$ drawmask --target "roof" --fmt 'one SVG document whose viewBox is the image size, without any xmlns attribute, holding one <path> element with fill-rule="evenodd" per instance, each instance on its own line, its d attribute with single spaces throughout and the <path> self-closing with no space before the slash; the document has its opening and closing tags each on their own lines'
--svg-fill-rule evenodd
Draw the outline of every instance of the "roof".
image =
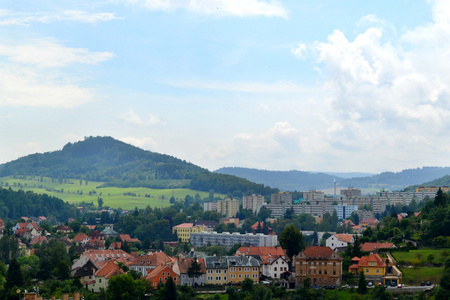
<svg viewBox="0 0 450 300">
<path fill-rule="evenodd" d="M 259 228 L 263 228 L 264 224 L 264 222 L 258 222 L 254 223 L 251 227 L 251 229 L 255 231 L 256 230 L 258 230 L 258 225 L 261 227 Z M 269 227 L 268 228 L 269 231 L 273 229 Z"/>
<path fill-rule="evenodd" d="M 139 256 L 131 261 L 130 265 L 137 265 L 156 266 L 172 262 L 172 258 L 163 252 L 156 252 L 151 254 L 143 255 Z"/>
<path fill-rule="evenodd" d="M 140 240 L 136 238 L 131 238 L 129 234 L 119 234 L 120 239 L 124 242 L 132 243 L 135 242 L 140 242 Z"/>
<path fill-rule="evenodd" d="M 214 221 L 210 220 L 197 220 L 199 221 L 195 221 L 196 226 L 197 225 L 201 225 L 208 228 L 214 228 L 218 223 Z"/>
<path fill-rule="evenodd" d="M 39 244 L 40 244 L 45 241 L 46 242 L 48 242 L 46 237 L 42 236 L 37 236 L 35 237 L 31 240 L 30 245 Z"/>
<path fill-rule="evenodd" d="M 386 249 L 391 248 L 396 245 L 393 244 L 395 243 L 373 243 L 365 242 L 361 247 L 361 251 L 367 252 L 372 251 L 373 251 L 376 249 Z"/>
<path fill-rule="evenodd" d="M 260 267 L 260 262 L 256 258 L 249 256 L 245 256 L 225 256 L 221 257 L 217 256 L 207 257 L 205 259 L 206 269 L 226 269 L 230 266 L 234 266 L 243 267 L 247 266 L 250 267 Z"/>
<path fill-rule="evenodd" d="M 303 252 L 304 255 L 309 258 L 319 258 L 317 257 L 324 258 L 330 257 L 332 256 L 334 252 L 330 247 L 322 246 L 313 246 L 305 249 Z"/>
<path fill-rule="evenodd" d="M 380 222 L 379 221 L 379 220 L 375 218 L 368 218 L 370 219 L 366 219 L 359 222 L 360 224 L 362 223 L 370 225 L 375 225 Z"/>
<path fill-rule="evenodd" d="M 286 262 L 286 259 L 281 256 L 276 255 L 274 256 L 268 256 L 263 262 L 262 260 L 262 264 L 267 265 L 271 265 L 277 261 L 279 259 L 285 260 Z"/>
<path fill-rule="evenodd" d="M 180 274 L 184 274 L 188 273 L 188 270 L 191 265 L 193 261 L 193 259 L 186 259 L 180 258 L 177 260 L 180 272 Z M 197 258 L 197 262 L 200 264 L 201 270 L 202 273 L 206 273 L 206 269 L 205 260 L 201 258 Z"/>
<path fill-rule="evenodd" d="M 352 243 L 353 237 L 353 235 L 349 234 L 334 234 L 335 237 L 341 241 L 348 243 Z"/>
<path fill-rule="evenodd" d="M 172 273 L 176 276 L 177 276 L 175 272 L 172 269 L 165 265 L 158 265 L 156 268 L 151 270 L 152 271 L 148 273 L 146 277 L 147 280 L 150 280 L 164 270 L 168 269 L 168 276 L 170 271 Z"/>
<path fill-rule="evenodd" d="M 97 263 L 108 259 L 114 260 L 127 263 L 133 260 L 135 258 L 134 257 L 122 250 L 118 249 L 116 250 L 89 250 L 83 253 L 82 255 L 84 255 L 93 261 Z"/>
<path fill-rule="evenodd" d="M 353 266 L 362 267 L 370 267 L 369 262 L 377 262 L 377 267 L 386 267 L 386 264 L 381 258 L 378 254 L 370 254 L 369 256 L 365 256 L 361 257 L 358 264 L 356 265 L 352 265 L 352 267 L 354 268 Z"/>
<path fill-rule="evenodd" d="M 58 231 L 73 231 L 73 229 L 66 225 L 64 225 L 60 226 L 57 230 Z"/>
<path fill-rule="evenodd" d="M 90 238 L 84 233 L 80 233 L 76 235 L 73 239 L 74 242 L 80 242 L 84 240 L 86 238 Z"/>
<path fill-rule="evenodd" d="M 180 224 L 176 226 L 172 227 L 177 229 L 180 228 L 191 228 L 193 227 L 193 223 L 184 223 Z"/>
<path fill-rule="evenodd" d="M 277 247 L 242 247 L 238 248 L 235 255 L 243 255 L 241 254 L 249 255 L 253 256 L 254 255 L 260 256 L 262 260 L 269 256 L 282 256 L 286 257 L 286 253 L 282 247 L 275 246 Z"/>
<path fill-rule="evenodd" d="M 98 270 L 97 271 L 95 274 L 96 277 L 102 277 L 109 278 L 116 275 L 124 274 L 124 272 L 118 265 L 117 266 L 113 260 L 109 260 L 103 267 Z"/>
</svg>

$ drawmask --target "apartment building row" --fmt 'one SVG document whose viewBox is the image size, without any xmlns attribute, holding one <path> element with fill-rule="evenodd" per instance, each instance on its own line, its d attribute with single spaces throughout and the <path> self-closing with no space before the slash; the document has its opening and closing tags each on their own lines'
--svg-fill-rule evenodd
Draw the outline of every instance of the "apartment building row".
<svg viewBox="0 0 450 300">
<path fill-rule="evenodd" d="M 197 233 L 191 233 L 190 237 L 190 241 L 193 246 L 198 247 L 209 245 L 219 245 L 227 249 L 232 248 L 235 244 L 239 244 L 247 246 L 266 247 L 275 247 L 278 243 L 278 239 L 277 235 L 265 235 L 260 233 L 256 234 L 249 233 L 245 234 L 224 232 L 222 233 L 204 231 Z"/>
</svg>

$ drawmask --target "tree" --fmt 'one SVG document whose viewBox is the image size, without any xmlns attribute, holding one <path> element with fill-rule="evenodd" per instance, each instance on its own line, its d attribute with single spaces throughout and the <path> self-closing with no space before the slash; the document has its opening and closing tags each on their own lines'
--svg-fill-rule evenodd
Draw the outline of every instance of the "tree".
<svg viewBox="0 0 450 300">
<path fill-rule="evenodd" d="M 15 286 L 20 287 L 24 284 L 23 275 L 20 266 L 15 257 L 13 257 L 9 265 L 6 276 L 6 281 L 5 288 L 8 290 Z"/>
<path fill-rule="evenodd" d="M 108 286 L 106 292 L 106 299 L 110 300 L 133 299 L 142 299 L 145 295 L 146 288 L 145 283 L 140 280 L 134 280 L 132 276 L 128 274 L 124 274 L 120 275 L 114 276 L 109 279 Z"/>
<path fill-rule="evenodd" d="M 243 282 L 241 284 L 242 291 L 252 293 L 253 289 L 253 280 L 250 278 L 245 278 Z"/>
<path fill-rule="evenodd" d="M 191 262 L 190 266 L 189 266 L 187 271 L 188 277 L 193 279 L 192 286 L 194 286 L 195 279 L 201 276 L 203 273 L 201 269 L 201 265 L 198 261 L 197 257 L 195 255 Z"/>
<path fill-rule="evenodd" d="M 99 210 L 100 209 L 102 209 L 104 202 L 102 198 L 100 197 L 98 197 L 98 201 L 97 199 L 98 203 Z"/>
<path fill-rule="evenodd" d="M 304 243 L 302 234 L 297 228 L 292 225 L 287 225 L 283 231 L 280 236 L 280 243 L 283 249 L 285 249 L 287 255 L 290 259 L 291 262 L 294 256 L 304 249 Z"/>
<path fill-rule="evenodd" d="M 160 290 L 158 299 L 173 300 L 177 300 L 178 298 L 178 296 L 175 282 L 171 276 L 169 276 L 165 284 Z"/>
<path fill-rule="evenodd" d="M 361 270 L 359 274 L 358 286 L 357 290 L 359 294 L 366 294 L 367 292 L 367 284 L 363 270 Z"/>
<path fill-rule="evenodd" d="M 439 188 L 436 194 L 434 202 L 436 206 L 446 206 L 447 202 L 447 198 L 445 194 L 443 192 L 440 187 Z"/>
<path fill-rule="evenodd" d="M 435 257 L 434 254 L 430 253 L 427 255 L 427 261 L 431 264 L 433 261 Z"/>
</svg>

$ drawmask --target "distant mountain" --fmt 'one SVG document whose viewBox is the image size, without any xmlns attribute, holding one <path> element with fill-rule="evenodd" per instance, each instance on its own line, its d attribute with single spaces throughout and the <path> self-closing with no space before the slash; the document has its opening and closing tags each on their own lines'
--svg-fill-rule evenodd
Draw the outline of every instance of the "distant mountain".
<svg viewBox="0 0 450 300">
<path fill-rule="evenodd" d="M 347 179 L 351 178 L 360 177 L 364 177 L 376 175 L 376 174 L 371 173 L 355 172 L 321 172 L 323 173 L 338 177 Z M 314 172 L 309 172 L 312 173 L 316 173 Z"/>
<path fill-rule="evenodd" d="M 339 183 L 342 186 L 350 186 L 362 188 L 366 187 L 388 185 L 393 186 L 397 186 L 397 188 L 404 188 L 410 185 L 421 184 L 421 183 L 430 181 L 450 174 L 450 167 L 422 167 L 424 168 L 408 169 L 403 170 L 400 172 L 384 172 L 377 175 L 347 179 Z"/>
<path fill-rule="evenodd" d="M 235 176 L 214 174 L 208 170 L 171 156 L 144 150 L 109 137 L 88 137 L 82 141 L 67 144 L 60 150 L 52 152 L 32 154 L 4 164 L 0 165 L 0 177 L 12 175 L 22 175 L 45 176 L 62 180 L 68 178 L 74 178 L 92 181 L 104 181 L 108 186 L 129 187 L 174 188 L 193 188 L 204 191 L 213 190 L 218 193 L 232 194 L 237 192 L 237 195 L 252 193 L 266 194 L 277 191 Z"/>
<path fill-rule="evenodd" d="M 404 170 L 400 172 L 385 172 L 374 175 L 350 178 L 346 178 L 350 173 L 320 173 L 297 171 L 271 171 L 237 167 L 233 168 L 222 168 L 213 172 L 218 173 L 232 175 L 244 178 L 254 182 L 275 187 L 287 191 L 305 191 L 311 189 L 323 189 L 332 188 L 334 184 L 335 179 L 338 186 L 343 187 L 368 188 L 370 187 L 392 189 L 402 189 L 410 185 L 423 183 L 450 174 L 450 167 L 427 167 Z"/>
<path fill-rule="evenodd" d="M 333 187 L 335 178 L 337 182 L 345 179 L 324 173 L 315 173 L 300 171 L 271 171 L 246 168 L 232 167 L 228 167 L 226 168 L 222 168 L 214 171 L 214 173 L 226 174 L 241 177 L 254 182 L 277 188 L 284 191 L 303 191 L 313 189 L 323 189 Z"/>
</svg>

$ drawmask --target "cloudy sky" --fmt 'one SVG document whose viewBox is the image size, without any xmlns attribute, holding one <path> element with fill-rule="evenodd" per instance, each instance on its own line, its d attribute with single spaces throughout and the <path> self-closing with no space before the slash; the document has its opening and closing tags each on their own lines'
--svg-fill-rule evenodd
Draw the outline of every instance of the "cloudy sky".
<svg viewBox="0 0 450 300">
<path fill-rule="evenodd" d="M 383 0 L 373 1 L 351 0 L 344 1 L 326 0 L 303 1 L 293 0 L 184 0 L 2 0 L 0 6 L 0 164 L 32 153 L 59 150 L 67 143 L 81 140 L 86 136 L 111 136 L 144 149 L 175 156 L 211 170 L 226 166 L 246 167 L 273 170 L 341 171 L 383 172 L 426 166 L 450 166 L 450 2 L 446 0 Z"/>
</svg>

